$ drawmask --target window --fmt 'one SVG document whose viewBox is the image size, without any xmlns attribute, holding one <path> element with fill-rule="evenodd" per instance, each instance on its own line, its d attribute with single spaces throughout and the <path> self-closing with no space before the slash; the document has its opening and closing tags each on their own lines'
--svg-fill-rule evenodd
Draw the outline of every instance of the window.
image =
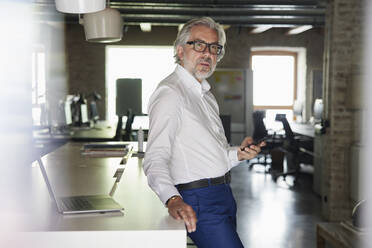
<svg viewBox="0 0 372 248">
<path fill-rule="evenodd" d="M 253 73 L 253 100 L 254 110 L 266 110 L 266 122 L 273 123 L 277 113 L 281 113 L 286 114 L 288 120 L 293 119 L 293 104 L 296 97 L 297 57 L 297 53 L 284 51 L 253 51 L 251 57 L 251 62 Z"/>
<path fill-rule="evenodd" d="M 174 69 L 175 65 L 173 57 L 173 46 L 106 46 L 106 74 L 107 114 L 106 119 L 110 121 L 116 121 L 116 110 L 115 106 L 116 92 L 116 80 L 120 78 L 142 78 L 142 107 L 143 113 L 147 114 L 147 107 L 149 99 L 159 82 L 172 72 Z"/>
<path fill-rule="evenodd" d="M 44 47 L 40 46 L 36 48 L 32 54 L 32 81 L 31 79 L 32 87 L 32 116 L 34 125 L 46 125 L 47 119 L 45 115 L 46 111 L 46 71 L 45 56 Z"/>
</svg>

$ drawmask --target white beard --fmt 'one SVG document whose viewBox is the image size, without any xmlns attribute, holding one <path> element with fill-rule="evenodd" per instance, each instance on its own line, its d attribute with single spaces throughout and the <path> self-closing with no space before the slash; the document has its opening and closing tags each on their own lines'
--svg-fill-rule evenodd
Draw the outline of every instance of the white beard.
<svg viewBox="0 0 372 248">
<path fill-rule="evenodd" d="M 187 58 L 184 58 L 184 62 L 183 60 L 184 66 L 186 68 L 192 68 L 191 73 L 198 81 L 202 81 L 207 78 L 211 76 L 215 70 L 216 64 L 213 65 L 211 59 L 201 59 L 197 60 L 196 64 L 200 63 L 202 61 L 207 61 L 211 66 L 210 70 L 208 71 L 198 71 L 195 65 L 190 62 Z"/>
</svg>

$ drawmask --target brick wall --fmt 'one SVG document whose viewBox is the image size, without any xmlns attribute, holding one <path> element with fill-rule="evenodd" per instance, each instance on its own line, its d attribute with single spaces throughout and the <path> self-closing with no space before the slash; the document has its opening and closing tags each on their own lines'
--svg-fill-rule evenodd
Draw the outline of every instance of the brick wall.
<svg viewBox="0 0 372 248">
<path fill-rule="evenodd" d="M 350 179 L 349 174 L 351 163 L 349 154 L 351 145 L 358 137 L 355 133 L 354 127 L 359 125 L 359 119 L 354 117 L 357 116 L 358 108 L 355 104 L 351 104 L 350 97 L 350 91 L 358 84 L 360 71 L 362 60 L 361 56 L 362 4 L 362 0 L 333 0 L 328 1 L 325 33 L 325 54 L 324 58 L 325 64 L 324 84 L 325 92 L 324 96 L 325 106 L 325 118 L 330 121 L 330 126 L 327 131 L 322 147 L 324 151 L 323 170 L 323 199 L 322 208 L 324 217 L 332 221 L 337 221 L 349 217 L 351 213 L 352 203 L 350 199 Z"/>
<path fill-rule="evenodd" d="M 87 96 L 95 91 L 99 93 L 103 97 L 105 97 L 105 50 L 103 44 L 91 43 L 85 41 L 83 26 L 78 24 L 74 25 L 68 24 L 66 27 L 66 37 L 65 35 L 67 69 L 68 73 L 68 90 L 69 94 L 74 94 L 83 93 Z M 100 102 L 97 105 L 99 113 L 105 113 L 105 105 Z"/>
</svg>

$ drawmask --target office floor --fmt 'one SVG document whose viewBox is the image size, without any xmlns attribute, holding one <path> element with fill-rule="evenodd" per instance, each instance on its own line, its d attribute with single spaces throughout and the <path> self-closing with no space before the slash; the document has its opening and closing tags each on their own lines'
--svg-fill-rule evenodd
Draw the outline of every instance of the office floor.
<svg viewBox="0 0 372 248">
<path fill-rule="evenodd" d="M 271 179 L 271 175 L 263 173 L 263 167 L 260 165 L 255 165 L 252 170 L 248 170 L 248 164 L 242 164 L 232 169 L 232 181 L 231 185 L 238 207 L 238 229 L 239 235 L 243 243 L 246 248 L 312 248 L 316 247 L 316 223 L 321 221 L 321 206 L 320 197 L 313 193 L 312 188 L 312 174 L 301 174 L 296 187 L 290 187 L 293 178 L 288 177 L 286 182 L 279 178 L 276 183 Z M 191 248 L 196 246 L 187 246 Z"/>
<path fill-rule="evenodd" d="M 284 182 L 280 177 L 276 183 L 271 179 L 271 175 L 263 173 L 263 166 L 259 165 L 255 165 L 252 170 L 248 170 L 247 164 L 243 164 L 236 167 L 232 171 L 232 182 L 231 184 L 238 207 L 238 232 L 245 247 L 254 248 L 269 248 L 273 247 L 278 248 L 311 248 L 316 247 L 316 223 L 321 221 L 321 206 L 320 197 L 315 194 L 312 190 L 312 174 L 303 174 L 302 173 L 295 187 L 290 187 L 293 178 L 288 178 Z"/>
</svg>

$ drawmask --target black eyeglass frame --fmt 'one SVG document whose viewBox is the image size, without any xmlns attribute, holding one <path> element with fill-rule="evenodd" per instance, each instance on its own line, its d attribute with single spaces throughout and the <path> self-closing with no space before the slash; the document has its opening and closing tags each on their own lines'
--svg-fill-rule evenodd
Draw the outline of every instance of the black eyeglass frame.
<svg viewBox="0 0 372 248">
<path fill-rule="evenodd" d="M 190 41 L 186 42 L 186 44 L 191 45 L 193 45 L 193 49 L 197 52 L 205 52 L 208 46 L 209 53 L 210 53 L 214 55 L 220 55 L 222 53 L 223 47 L 224 46 L 217 44 L 219 43 L 208 43 L 204 41 L 200 40 L 193 40 L 195 41 Z M 204 49 L 199 51 L 195 49 L 195 43 L 200 43 L 205 45 L 205 47 Z M 213 45 L 217 46 L 217 50 L 218 49 L 216 54 L 211 52 L 211 47 Z"/>
</svg>

